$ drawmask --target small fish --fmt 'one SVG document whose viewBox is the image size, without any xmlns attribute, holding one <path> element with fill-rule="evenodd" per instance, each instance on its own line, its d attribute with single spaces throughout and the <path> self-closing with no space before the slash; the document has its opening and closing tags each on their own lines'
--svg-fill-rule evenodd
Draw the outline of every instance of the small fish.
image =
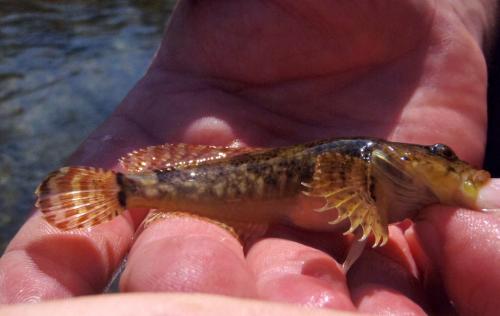
<svg viewBox="0 0 500 316">
<path fill-rule="evenodd" d="M 348 233 L 358 232 L 362 241 L 372 234 L 374 247 L 384 245 L 388 239 L 388 224 L 415 216 L 418 210 L 430 204 L 439 203 L 479 210 L 476 202 L 479 190 L 490 180 L 490 174 L 483 170 L 477 170 L 459 159 L 448 146 L 441 144 L 428 146 L 392 142 L 371 138 L 354 138 L 350 139 L 333 139 L 280 148 L 240 148 L 179 144 L 154 146 L 131 152 L 120 160 L 125 173 L 90 167 L 65 167 L 50 173 L 37 189 L 37 206 L 47 221 L 62 230 L 90 227 L 111 220 L 128 208 L 151 208 L 169 211 L 185 212 L 215 220 L 236 227 L 243 225 L 267 225 L 273 223 L 283 223 L 314 231 L 333 231 L 341 229 Z"/>
</svg>

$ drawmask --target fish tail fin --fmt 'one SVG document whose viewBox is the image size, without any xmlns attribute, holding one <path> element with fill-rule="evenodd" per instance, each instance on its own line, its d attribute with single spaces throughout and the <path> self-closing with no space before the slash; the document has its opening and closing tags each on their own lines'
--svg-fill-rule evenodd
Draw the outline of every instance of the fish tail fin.
<svg viewBox="0 0 500 316">
<path fill-rule="evenodd" d="M 41 211 L 45 219 L 51 224 L 63 230 L 91 227 L 110 220 L 122 213 L 124 210 L 124 202 L 121 198 L 120 174 L 115 172 L 98 168 L 86 167 L 64 167 L 49 174 L 45 180 L 39 185 L 36 191 L 37 198 L 36 205 Z"/>
</svg>

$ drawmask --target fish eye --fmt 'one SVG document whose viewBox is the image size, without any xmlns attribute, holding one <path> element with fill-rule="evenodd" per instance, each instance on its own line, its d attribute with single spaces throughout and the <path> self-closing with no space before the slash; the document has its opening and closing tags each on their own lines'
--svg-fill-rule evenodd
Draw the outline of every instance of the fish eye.
<svg viewBox="0 0 500 316">
<path fill-rule="evenodd" d="M 446 159 L 451 160 L 458 159 L 458 158 L 454 152 L 449 146 L 442 144 L 437 143 L 431 146 L 429 146 L 429 151 L 433 154 L 440 156 Z"/>
</svg>

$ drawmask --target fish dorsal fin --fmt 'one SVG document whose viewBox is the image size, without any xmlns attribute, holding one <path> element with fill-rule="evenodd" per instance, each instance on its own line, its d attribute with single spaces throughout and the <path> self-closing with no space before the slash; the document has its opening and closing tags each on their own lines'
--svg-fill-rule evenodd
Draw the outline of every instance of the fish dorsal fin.
<svg viewBox="0 0 500 316">
<path fill-rule="evenodd" d="M 229 158 L 238 155 L 258 150 L 258 148 L 246 147 L 235 148 L 231 147 L 201 145 L 197 145 L 178 143 L 180 144 L 166 144 L 148 147 L 132 151 L 123 157 L 119 159 L 120 164 L 125 171 L 132 172 L 141 172 L 149 170 L 157 170 L 173 168 L 177 169 L 182 168 L 186 168 L 191 166 Z"/>
<path fill-rule="evenodd" d="M 360 158 L 335 152 L 328 152 L 318 156 L 316 162 L 315 170 L 312 182 L 308 184 L 304 184 L 309 190 L 303 193 L 310 196 L 323 197 L 326 199 L 325 205 L 316 210 L 320 212 L 337 209 L 338 217 L 330 224 L 335 224 L 339 223 L 343 220 L 349 218 L 351 224 L 349 230 L 344 234 L 353 233 L 360 225 L 363 231 L 362 240 L 366 239 L 372 233 L 375 239 L 373 247 L 384 245 L 388 238 L 387 215 L 377 208 L 370 194 L 370 163 Z"/>
</svg>

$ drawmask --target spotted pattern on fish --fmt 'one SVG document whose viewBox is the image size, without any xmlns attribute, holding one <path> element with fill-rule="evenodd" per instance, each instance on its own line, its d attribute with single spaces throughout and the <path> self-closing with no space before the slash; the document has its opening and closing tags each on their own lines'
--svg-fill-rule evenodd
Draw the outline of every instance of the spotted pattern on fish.
<svg viewBox="0 0 500 316">
<path fill-rule="evenodd" d="M 373 235 L 373 246 L 385 245 L 388 238 L 387 223 L 413 217 L 422 206 L 438 203 L 477 209 L 476 200 L 480 189 L 488 182 L 490 177 L 487 171 L 475 169 L 459 159 L 447 146 L 440 144 L 428 146 L 390 142 L 372 138 L 353 138 L 348 139 L 332 139 L 279 148 L 237 148 L 182 144 L 153 146 L 134 151 L 120 160 L 126 172 L 122 173 L 89 167 L 65 167 L 50 174 L 39 186 L 37 205 L 47 221 L 64 230 L 89 227 L 110 220 L 122 213 L 125 208 L 152 208 L 190 213 L 222 222 L 244 222 L 260 224 L 289 223 L 309 230 L 326 230 L 348 219 L 350 224 L 346 234 L 361 230 L 361 240 Z M 319 199 L 325 202 L 320 208 L 311 207 Z M 299 207 L 304 207 L 309 217 L 300 217 L 303 212 Z M 321 220 L 330 213 L 337 217 Z"/>
</svg>

